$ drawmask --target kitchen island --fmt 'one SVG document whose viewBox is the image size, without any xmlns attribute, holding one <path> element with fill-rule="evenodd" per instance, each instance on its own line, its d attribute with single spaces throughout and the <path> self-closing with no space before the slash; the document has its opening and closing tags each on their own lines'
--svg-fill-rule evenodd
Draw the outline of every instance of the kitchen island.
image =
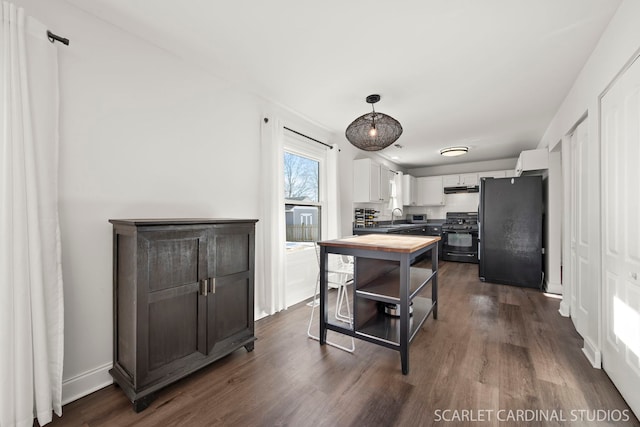
<svg viewBox="0 0 640 427">
<path fill-rule="evenodd" d="M 386 347 L 400 352 L 402 371 L 406 376 L 409 370 L 409 346 L 430 314 L 437 319 L 437 300 L 438 236 L 412 236 L 392 234 L 370 234 L 320 242 L 320 344 L 325 344 L 328 329 Z M 354 282 L 352 298 L 353 304 L 353 322 L 347 323 L 328 319 L 328 264 L 329 254 L 354 256 Z M 428 251 L 432 251 L 431 268 L 424 268 L 413 264 L 416 259 Z M 428 285 L 432 286 L 430 298 L 423 296 Z"/>
</svg>

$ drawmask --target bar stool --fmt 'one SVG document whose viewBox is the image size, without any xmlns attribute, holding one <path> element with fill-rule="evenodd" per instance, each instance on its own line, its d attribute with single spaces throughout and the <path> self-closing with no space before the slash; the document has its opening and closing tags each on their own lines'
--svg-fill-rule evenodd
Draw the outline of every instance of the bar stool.
<svg viewBox="0 0 640 427">
<path fill-rule="evenodd" d="M 337 320 L 347 323 L 352 327 L 353 323 L 347 288 L 348 285 L 353 283 L 353 262 L 346 261 L 341 255 L 335 263 L 330 263 L 327 270 L 327 282 L 329 288 L 337 289 L 335 316 Z M 307 333 L 309 337 L 315 340 L 319 340 L 319 337 L 312 334 L 311 329 L 314 317 L 315 309 L 319 304 L 320 269 L 319 270 L 314 289 L 314 295 L 311 304 L 312 308 Z M 355 342 L 353 337 L 351 337 L 351 347 L 346 347 L 341 345 L 327 340 L 327 344 L 351 353 L 355 350 Z M 320 268 L 320 246 L 315 242 L 316 259 Z M 343 306 L 346 307 L 346 315 L 342 314 L 343 310 Z"/>
</svg>

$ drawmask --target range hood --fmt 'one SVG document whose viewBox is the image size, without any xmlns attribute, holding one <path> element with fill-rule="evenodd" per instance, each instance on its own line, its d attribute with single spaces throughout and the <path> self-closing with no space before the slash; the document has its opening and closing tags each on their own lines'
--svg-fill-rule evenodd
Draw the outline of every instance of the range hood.
<svg viewBox="0 0 640 427">
<path fill-rule="evenodd" d="M 479 191 L 479 187 L 480 186 L 477 185 L 473 186 L 458 186 L 444 187 L 444 194 L 468 193 L 478 193 Z"/>
</svg>

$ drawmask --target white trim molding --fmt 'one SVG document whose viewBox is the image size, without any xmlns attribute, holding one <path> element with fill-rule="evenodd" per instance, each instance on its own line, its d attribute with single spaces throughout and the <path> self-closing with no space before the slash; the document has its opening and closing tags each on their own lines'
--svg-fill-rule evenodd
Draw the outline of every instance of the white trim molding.
<svg viewBox="0 0 640 427">
<path fill-rule="evenodd" d="M 563 290 L 562 285 L 561 283 L 546 281 L 545 284 L 546 292 L 549 293 L 561 295 L 563 294 Z"/>
<path fill-rule="evenodd" d="M 113 380 L 108 372 L 113 366 L 113 362 L 108 363 L 85 372 L 63 381 L 62 386 L 62 404 L 65 405 L 112 384 Z"/>
<path fill-rule="evenodd" d="M 602 367 L 601 352 L 591 341 L 589 338 L 584 338 L 584 342 L 582 350 L 586 357 L 594 368 L 599 369 Z"/>
<path fill-rule="evenodd" d="M 565 317 L 569 317 L 570 315 L 570 302 L 565 298 L 567 297 L 563 297 L 563 299 L 560 303 L 559 310 L 558 310 L 561 316 Z"/>
</svg>

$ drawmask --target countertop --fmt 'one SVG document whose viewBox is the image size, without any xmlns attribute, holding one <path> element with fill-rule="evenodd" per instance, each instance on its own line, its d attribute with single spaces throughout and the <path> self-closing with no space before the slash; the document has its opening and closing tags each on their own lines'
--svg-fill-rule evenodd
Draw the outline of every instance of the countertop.
<svg viewBox="0 0 640 427">
<path fill-rule="evenodd" d="M 374 227 L 361 227 L 353 229 L 354 234 L 357 232 L 361 232 L 365 231 L 369 233 L 392 233 L 403 230 L 408 229 L 419 228 L 427 226 L 441 226 L 446 220 L 433 219 L 435 220 L 430 220 L 426 223 L 397 223 L 392 226 L 390 222 L 386 223 L 382 223 Z"/>
<path fill-rule="evenodd" d="M 152 226 L 175 225 L 187 225 L 210 224 L 222 224 L 235 223 L 258 222 L 258 219 L 247 219 L 225 218 L 161 218 L 159 219 L 109 219 L 109 222 L 113 224 L 140 226 Z"/>
<path fill-rule="evenodd" d="M 389 252 L 411 253 L 430 245 L 439 241 L 440 237 L 435 236 L 431 237 L 399 235 L 393 234 L 388 235 L 382 234 L 369 234 L 352 237 L 349 237 L 340 239 L 323 241 L 318 242 L 319 246 L 342 247 Z"/>
</svg>

